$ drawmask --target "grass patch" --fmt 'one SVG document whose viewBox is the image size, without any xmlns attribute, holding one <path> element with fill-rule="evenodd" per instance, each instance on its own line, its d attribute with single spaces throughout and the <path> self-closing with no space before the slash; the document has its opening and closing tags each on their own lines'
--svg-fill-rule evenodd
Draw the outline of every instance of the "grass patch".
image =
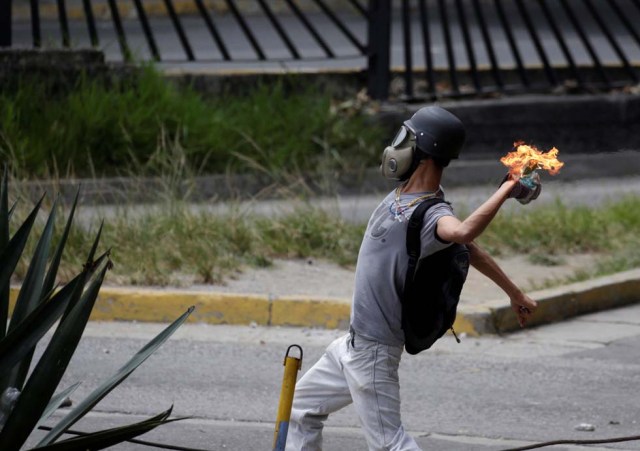
<svg viewBox="0 0 640 451">
<path fill-rule="evenodd" d="M 501 212 L 486 230 L 479 241 L 487 248 L 499 254 L 534 254 L 550 256 L 562 254 L 601 252 L 607 253 L 621 251 L 636 241 L 640 228 L 640 197 L 630 196 L 616 202 L 593 208 L 587 206 L 571 207 L 564 204 L 560 201 L 551 206 L 540 207 L 532 211 L 514 212 Z"/>
<path fill-rule="evenodd" d="M 110 282 L 137 285 L 188 285 L 192 283 L 222 283 L 246 267 L 268 267 L 274 258 L 296 258 L 313 257 L 326 259 L 348 267 L 355 263 L 364 226 L 347 223 L 336 216 L 309 206 L 297 208 L 294 212 L 271 219 L 237 212 L 220 215 L 192 211 L 186 205 L 175 204 L 169 208 L 139 214 L 123 212 L 108 220 L 103 231 L 103 242 L 111 247 L 114 267 L 110 275 Z M 68 246 L 70 256 L 63 262 L 62 276 L 70 275 L 83 264 L 83 254 L 75 251 L 90 246 L 97 225 L 87 228 L 77 227 L 70 236 Z M 16 279 L 24 278 L 27 260 L 17 266 Z M 29 243 L 30 248 L 24 255 L 31 255 L 36 239 Z M 64 224 L 58 224 L 55 233 L 58 237 Z"/>
<path fill-rule="evenodd" d="M 113 283 L 148 285 L 183 285 L 193 283 L 220 283 L 235 275 L 245 267 L 268 267 L 274 258 L 321 258 L 350 268 L 355 264 L 365 225 L 346 222 L 336 214 L 305 204 L 289 213 L 270 218 L 254 215 L 237 209 L 225 214 L 196 212 L 179 202 L 141 214 L 127 209 L 107 221 L 102 242 L 113 248 L 112 256 L 115 266 L 109 279 Z M 617 202 L 596 208 L 569 207 L 560 203 L 521 213 L 501 213 L 480 240 L 480 244 L 504 256 L 520 253 L 529 253 L 545 264 L 559 264 L 564 254 L 595 252 L 604 256 L 593 271 L 578 273 L 562 282 L 572 282 L 640 266 L 640 250 L 635 244 L 640 231 L 640 197 L 628 197 Z M 63 260 L 62 273 L 71 275 L 83 263 L 81 250 L 89 246 L 97 225 L 88 228 L 76 227 L 69 238 L 68 255 Z M 18 269 L 18 278 L 25 276 L 26 262 L 22 262 Z M 24 212 L 18 211 L 14 216 L 22 217 Z M 56 233 L 60 233 L 63 225 L 59 224 Z M 31 255 L 33 248 L 24 254 Z"/>
<path fill-rule="evenodd" d="M 365 228 L 365 224 L 355 225 L 344 221 L 335 215 L 310 207 L 299 209 L 291 214 L 274 220 L 263 218 L 256 221 L 255 225 L 262 239 L 265 252 L 270 255 L 282 258 L 303 258 L 308 257 L 323 258 L 344 266 L 355 265 L 360 244 Z"/>
<path fill-rule="evenodd" d="M 324 170 L 343 170 L 376 164 L 383 136 L 380 127 L 371 127 L 363 108 L 341 108 L 335 99 L 310 87 L 292 90 L 282 83 L 255 86 L 247 95 L 226 94 L 206 99 L 191 87 L 180 87 L 166 80 L 152 68 L 145 68 L 134 76 L 108 81 L 82 78 L 67 92 L 55 91 L 44 83 L 25 81 L 12 90 L 0 90 L 0 157 L 3 163 L 9 163 L 18 178 L 131 175 L 154 175 L 160 171 L 156 161 L 172 157 L 168 143 L 181 148 L 187 164 L 199 173 L 248 172 L 263 173 L 276 179 L 290 173 Z"/>
<path fill-rule="evenodd" d="M 594 253 L 605 256 L 599 258 L 592 269 L 579 269 L 571 276 L 551 279 L 541 282 L 531 283 L 531 289 L 538 290 L 560 285 L 588 280 L 593 278 L 640 267 L 640 250 L 637 246 L 637 238 L 640 233 L 640 196 L 630 196 L 595 208 L 585 206 L 575 207 L 568 206 L 559 201 L 549 207 L 540 207 L 534 210 L 499 214 L 479 240 L 482 245 L 497 255 L 525 254 L 530 263 L 553 267 L 564 263 L 564 256 L 569 254 Z"/>
</svg>

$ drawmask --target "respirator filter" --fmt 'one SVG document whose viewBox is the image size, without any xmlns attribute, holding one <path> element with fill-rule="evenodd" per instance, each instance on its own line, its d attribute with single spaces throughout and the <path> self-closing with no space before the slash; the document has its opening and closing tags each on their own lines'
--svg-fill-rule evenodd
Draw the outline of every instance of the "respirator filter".
<svg viewBox="0 0 640 451">
<path fill-rule="evenodd" d="M 391 145 L 386 147 L 383 152 L 382 158 L 382 162 L 380 167 L 382 175 L 387 179 L 397 181 L 402 179 L 412 167 L 414 157 L 415 135 L 407 126 L 402 125 L 392 141 Z"/>
</svg>

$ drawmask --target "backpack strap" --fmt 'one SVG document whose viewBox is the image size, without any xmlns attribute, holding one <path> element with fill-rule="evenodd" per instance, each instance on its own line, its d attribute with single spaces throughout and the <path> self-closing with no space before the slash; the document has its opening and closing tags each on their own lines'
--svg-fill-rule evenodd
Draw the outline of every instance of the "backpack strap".
<svg viewBox="0 0 640 451">
<path fill-rule="evenodd" d="M 431 198 L 420 203 L 414 210 L 408 223 L 406 246 L 409 257 L 409 261 L 405 280 L 404 293 L 408 293 L 412 286 L 417 265 L 420 257 L 421 249 L 421 232 L 426 212 L 433 206 L 442 203 L 447 203 L 443 198 Z M 400 298 L 404 302 L 405 295 Z"/>
</svg>

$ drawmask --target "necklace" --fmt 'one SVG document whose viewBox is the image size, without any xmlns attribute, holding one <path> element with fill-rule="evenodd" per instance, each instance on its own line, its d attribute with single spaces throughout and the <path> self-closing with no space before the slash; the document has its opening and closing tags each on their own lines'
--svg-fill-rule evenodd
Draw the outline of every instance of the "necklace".
<svg viewBox="0 0 640 451">
<path fill-rule="evenodd" d="M 410 201 L 406 204 L 402 205 L 400 201 L 401 191 L 401 185 L 396 188 L 395 198 L 395 202 L 391 203 L 389 208 L 391 213 L 398 222 L 401 222 L 405 219 L 407 219 L 404 213 L 409 209 L 421 201 L 435 197 L 438 194 L 439 190 L 434 192 L 429 192 Z"/>
</svg>

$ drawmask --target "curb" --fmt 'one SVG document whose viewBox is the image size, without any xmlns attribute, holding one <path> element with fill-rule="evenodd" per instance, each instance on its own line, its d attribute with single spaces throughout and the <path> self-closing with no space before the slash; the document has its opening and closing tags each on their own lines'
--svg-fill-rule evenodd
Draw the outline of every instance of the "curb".
<svg viewBox="0 0 640 451">
<path fill-rule="evenodd" d="M 619 307 L 640 302 L 640 269 L 634 269 L 628 271 L 551 289 L 530 293 L 530 296 L 538 302 L 538 308 L 530 325 L 535 326 L 557 322 L 580 315 Z M 519 329 L 517 322 L 509 306 L 491 309 L 492 322 L 495 328 L 495 333 L 507 332 Z"/>
<path fill-rule="evenodd" d="M 631 304 L 640 302 L 640 268 L 611 275 L 549 289 L 528 293 L 530 297 L 536 301 L 538 305 L 537 311 L 526 326 L 531 327 L 560 322 L 581 315 L 621 307 Z M 471 335 L 498 334 L 515 331 L 521 329 L 506 298 L 502 300 L 476 306 L 461 306 L 458 310 L 458 315 L 454 327 L 457 331 Z"/>
<path fill-rule="evenodd" d="M 182 290 L 161 290 L 105 287 L 101 290 L 91 320 L 108 321 L 116 320 L 150 322 L 167 322 L 173 320 L 177 314 L 192 305 L 196 307 L 189 321 L 211 324 L 311 327 L 333 329 L 348 329 L 350 313 L 350 299 L 290 295 L 282 297 L 234 293 L 213 293 Z M 612 275 L 550 289 L 530 293 L 531 297 L 537 301 L 539 306 L 529 325 L 534 326 L 558 322 L 583 314 L 619 307 L 640 301 L 640 268 Z M 469 335 L 498 334 L 518 330 L 519 326 L 506 299 L 478 305 L 460 306 L 454 327 L 457 332 Z"/>
<path fill-rule="evenodd" d="M 239 325 L 256 324 L 266 326 L 295 326 L 329 328 L 348 328 L 350 305 L 347 300 L 306 296 L 292 296 L 278 297 L 250 294 L 197 292 L 185 290 L 161 290 L 105 287 L 101 289 L 90 320 L 109 321 L 113 320 L 151 322 L 170 322 L 181 312 L 192 306 L 196 307 L 188 321 L 197 323 Z"/>
<path fill-rule="evenodd" d="M 170 290 L 103 287 L 100 293 L 90 319 L 94 321 L 117 321 L 170 322 L 190 306 L 196 307 L 188 321 L 195 323 L 238 325 L 286 326 L 337 329 L 348 329 L 351 301 L 347 299 L 306 296 L 287 296 L 277 297 L 251 294 L 215 293 L 181 290 Z M 540 305 L 528 326 L 535 326 L 559 322 L 582 314 L 600 311 L 640 302 L 640 268 L 607 276 L 529 294 Z M 488 303 L 476 306 L 460 306 L 454 327 L 457 332 L 473 336 L 488 334 L 498 334 L 520 329 L 506 299 L 499 302 Z M 14 302 L 19 288 L 12 288 L 11 298 Z"/>
</svg>

